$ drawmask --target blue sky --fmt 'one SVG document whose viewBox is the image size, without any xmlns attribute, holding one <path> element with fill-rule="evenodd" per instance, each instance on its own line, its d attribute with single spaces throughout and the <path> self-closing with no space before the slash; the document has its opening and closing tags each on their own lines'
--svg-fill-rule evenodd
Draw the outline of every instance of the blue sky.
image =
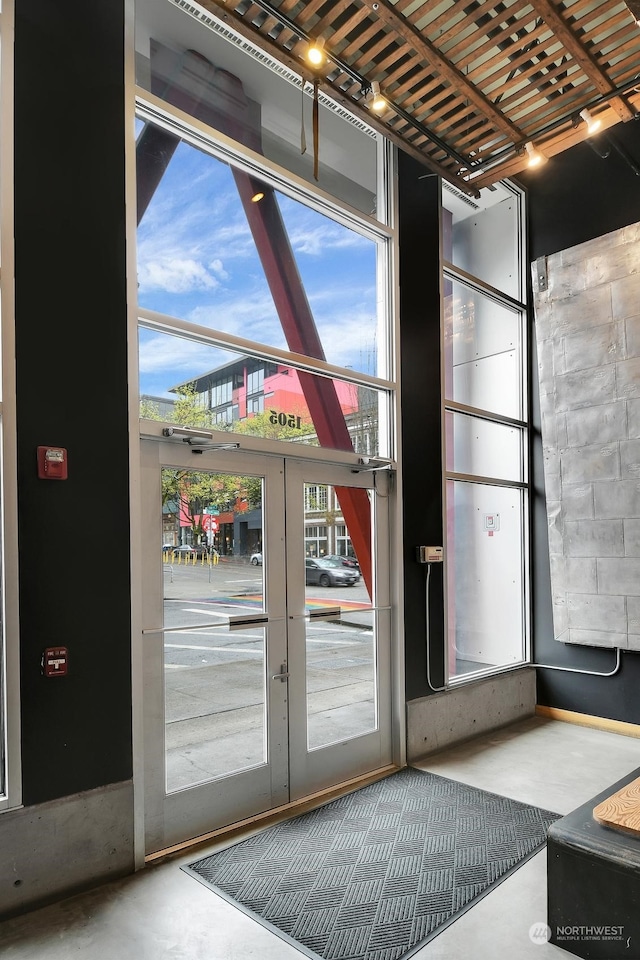
<svg viewBox="0 0 640 960">
<path fill-rule="evenodd" d="M 283 333 L 230 169 L 225 164 L 182 142 L 178 147 L 138 228 L 138 293 L 141 306 L 236 335 L 286 349 Z M 332 363 L 375 374 L 376 297 L 375 244 L 332 220 L 279 193 L 279 203 L 295 258 L 328 360 Z M 140 393 L 164 396 L 170 387 L 233 359 L 231 354 L 143 330 L 140 341 Z"/>
</svg>

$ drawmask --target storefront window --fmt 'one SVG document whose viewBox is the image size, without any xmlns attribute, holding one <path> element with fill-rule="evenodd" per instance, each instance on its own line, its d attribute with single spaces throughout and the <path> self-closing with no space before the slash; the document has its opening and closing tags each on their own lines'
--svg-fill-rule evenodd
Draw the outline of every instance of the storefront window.
<svg viewBox="0 0 640 960">
<path fill-rule="evenodd" d="M 525 304 L 520 300 L 524 288 L 522 248 L 523 197 L 511 184 L 498 184 L 493 195 L 481 195 L 478 202 L 451 200 L 448 189 L 443 189 L 444 222 L 443 320 L 446 505 L 447 677 L 454 682 L 503 669 L 526 661 L 528 620 L 528 495 Z"/>
</svg>

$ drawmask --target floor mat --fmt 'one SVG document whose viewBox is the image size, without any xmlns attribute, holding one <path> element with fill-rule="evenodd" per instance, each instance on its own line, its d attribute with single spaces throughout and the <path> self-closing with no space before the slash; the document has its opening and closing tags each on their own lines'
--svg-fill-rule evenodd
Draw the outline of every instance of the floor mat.
<svg viewBox="0 0 640 960">
<path fill-rule="evenodd" d="M 301 816 L 270 827 L 252 837 L 182 868 L 309 956 L 325 960 L 398 960 L 406 957 L 433 938 L 544 844 L 548 828 L 560 815 L 436 775 L 409 767 Z"/>
</svg>

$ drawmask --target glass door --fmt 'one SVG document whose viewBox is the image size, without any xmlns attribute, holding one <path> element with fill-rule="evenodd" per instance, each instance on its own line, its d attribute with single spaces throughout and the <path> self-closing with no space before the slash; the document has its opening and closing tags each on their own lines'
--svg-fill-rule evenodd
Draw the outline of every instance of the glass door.
<svg viewBox="0 0 640 960">
<path fill-rule="evenodd" d="M 146 849 L 148 854 L 251 817 L 390 763 L 389 613 L 386 569 L 376 544 L 387 535 L 385 477 L 351 473 L 350 469 L 180 443 L 141 440 L 144 530 L 143 611 Z"/>
<path fill-rule="evenodd" d="M 388 473 L 354 472 L 347 468 L 302 461 L 286 463 L 286 485 L 289 672 L 297 679 L 290 687 L 290 788 L 292 801 L 388 764 L 391 758 L 390 715 L 390 617 L 388 571 Z"/>
<path fill-rule="evenodd" d="M 142 440 L 143 525 L 147 538 L 143 575 L 143 608 L 146 852 L 150 853 L 269 809 L 288 800 L 287 764 L 287 683 L 279 678 L 287 658 L 284 577 L 263 578 L 263 567 L 254 561 L 269 538 L 269 553 L 276 568 L 284 569 L 283 467 L 281 461 L 237 453 L 205 451 L 170 443 Z"/>
</svg>

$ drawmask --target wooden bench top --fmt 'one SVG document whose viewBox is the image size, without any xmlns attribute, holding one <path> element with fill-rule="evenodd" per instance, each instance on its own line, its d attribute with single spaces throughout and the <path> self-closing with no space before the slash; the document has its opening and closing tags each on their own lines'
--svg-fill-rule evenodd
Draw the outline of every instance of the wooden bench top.
<svg viewBox="0 0 640 960">
<path fill-rule="evenodd" d="M 608 797 L 593 808 L 593 817 L 600 824 L 640 837 L 640 776 Z"/>
</svg>

